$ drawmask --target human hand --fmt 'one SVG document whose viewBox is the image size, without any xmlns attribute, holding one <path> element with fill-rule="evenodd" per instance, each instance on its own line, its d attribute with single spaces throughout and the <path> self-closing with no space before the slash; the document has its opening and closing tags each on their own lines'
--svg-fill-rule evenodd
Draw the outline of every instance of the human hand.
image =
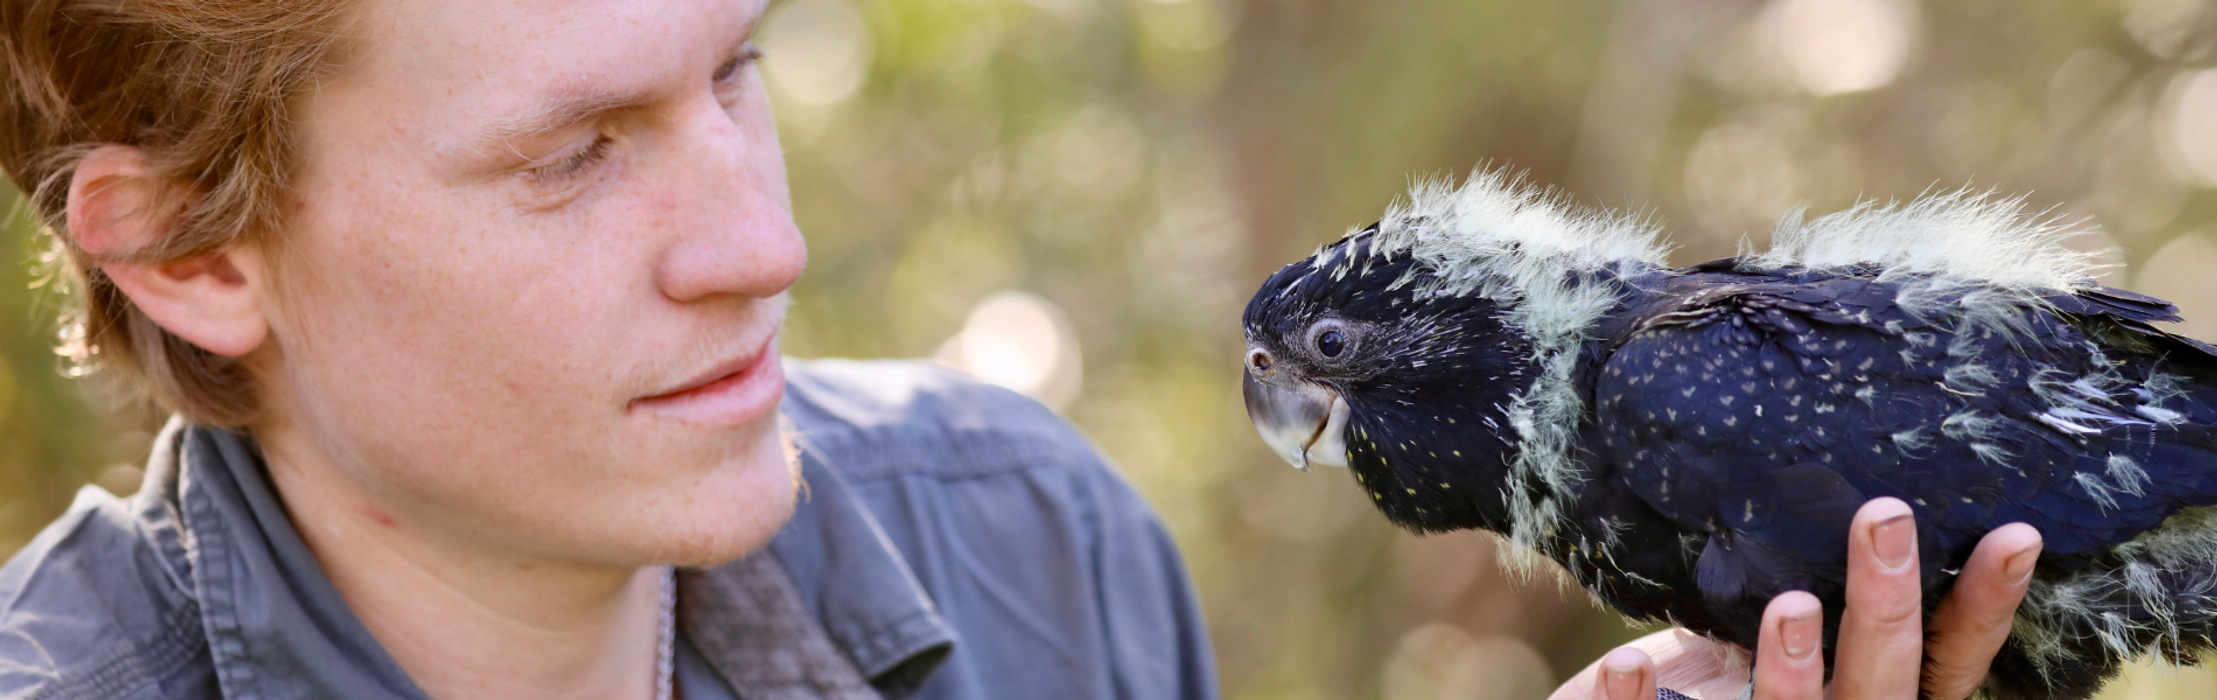
<svg viewBox="0 0 2217 700">
<path fill-rule="evenodd" d="M 1910 700 L 1921 690 L 1935 700 L 1961 700 L 1984 682 L 1990 662 L 2006 638 L 2041 547 L 2040 534 L 2028 524 L 2012 523 L 1985 535 L 1953 587 L 1934 612 L 1931 634 L 1924 634 L 1914 524 L 1909 506 L 1893 498 L 1880 498 L 1862 505 L 1851 524 L 1848 588 L 1835 655 L 1834 681 L 1828 690 L 1824 682 L 1821 602 L 1809 593 L 1794 591 L 1779 595 L 1767 605 L 1755 657 L 1754 700 Z M 1750 683 L 1740 649 L 1675 628 L 1652 634 L 1610 652 L 1559 687 L 1550 700 L 1654 700 L 1658 685 L 1703 700 L 1736 698 Z"/>
</svg>

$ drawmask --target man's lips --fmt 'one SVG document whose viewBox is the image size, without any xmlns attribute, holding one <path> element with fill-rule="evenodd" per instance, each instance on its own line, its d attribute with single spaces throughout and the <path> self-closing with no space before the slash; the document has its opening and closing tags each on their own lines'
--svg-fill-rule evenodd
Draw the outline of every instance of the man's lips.
<svg viewBox="0 0 2217 700">
<path fill-rule="evenodd" d="M 783 378 L 773 337 L 754 353 L 725 361 L 671 391 L 633 400 L 627 408 L 631 411 L 644 411 L 703 425 L 733 425 L 751 422 L 774 407 L 782 393 Z"/>
</svg>

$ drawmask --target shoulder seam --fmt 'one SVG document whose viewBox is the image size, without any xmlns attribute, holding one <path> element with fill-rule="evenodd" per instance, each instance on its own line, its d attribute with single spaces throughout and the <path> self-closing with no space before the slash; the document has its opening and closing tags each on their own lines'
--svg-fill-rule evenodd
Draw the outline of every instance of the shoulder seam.
<svg viewBox="0 0 2217 700">
<path fill-rule="evenodd" d="M 1046 469 L 1065 469 L 1072 460 L 1095 457 L 1097 451 L 1074 431 L 1007 431 L 947 430 L 934 436 L 940 439 L 903 440 L 899 434 L 873 435 L 877 431 L 847 430 L 836 436 L 817 434 L 795 436 L 805 453 L 841 473 L 850 483 L 866 483 L 907 478 L 925 478 L 948 483 Z M 931 454 L 930 465 L 900 466 L 897 454 Z M 912 450 L 880 450 L 873 447 L 888 443 L 908 443 Z M 811 438 L 834 437 L 828 441 Z"/>
</svg>

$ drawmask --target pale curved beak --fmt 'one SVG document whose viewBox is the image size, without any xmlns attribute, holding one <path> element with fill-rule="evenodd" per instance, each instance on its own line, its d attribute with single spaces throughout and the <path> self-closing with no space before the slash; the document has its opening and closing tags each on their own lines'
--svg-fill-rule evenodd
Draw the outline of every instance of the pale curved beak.
<svg viewBox="0 0 2217 700">
<path fill-rule="evenodd" d="M 1290 388 L 1258 380 L 1249 372 L 1243 372 L 1243 393 L 1248 413 L 1262 439 L 1284 459 L 1298 469 L 1306 471 L 1313 465 L 1348 467 L 1348 456 L 1344 436 L 1348 419 L 1348 405 L 1337 393 L 1323 386 L 1304 382 Z"/>
</svg>

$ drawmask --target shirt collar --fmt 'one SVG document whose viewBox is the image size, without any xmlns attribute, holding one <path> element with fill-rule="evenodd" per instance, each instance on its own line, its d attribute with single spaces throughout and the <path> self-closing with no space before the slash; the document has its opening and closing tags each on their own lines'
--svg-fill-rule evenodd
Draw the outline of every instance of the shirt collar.
<svg viewBox="0 0 2217 700">
<path fill-rule="evenodd" d="M 865 698 L 874 686 L 897 696 L 910 693 L 952 652 L 955 636 L 897 549 L 840 477 L 814 456 L 802 460 L 808 494 L 768 550 L 724 566 L 679 577 L 681 616 L 688 637 L 742 697 Z M 176 508 L 185 566 L 174 567 L 191 577 L 218 679 L 227 698 L 327 698 L 428 699 L 351 611 L 298 535 L 267 479 L 258 444 L 238 432 L 190 426 L 173 419 L 157 442 L 146 480 L 166 506 Z M 780 675 L 749 671 L 782 652 L 798 652 L 804 672 Z M 717 632 L 746 629 L 746 636 Z M 837 660 L 820 654 L 835 649 Z"/>
<path fill-rule="evenodd" d="M 804 495 L 791 519 L 772 542 L 770 550 L 787 571 L 804 606 L 813 611 L 830 638 L 877 688 L 903 696 L 922 684 L 953 651 L 958 638 L 911 569 L 903 555 L 838 471 L 826 465 L 829 456 L 800 439 Z M 807 436 L 809 426 L 801 425 L 796 432 Z"/>
<path fill-rule="evenodd" d="M 249 437 L 231 431 L 187 426 L 173 419 L 157 445 L 155 460 L 176 463 L 176 499 L 183 523 L 192 578 L 217 677 L 225 697 L 251 700 L 284 698 L 358 698 L 428 700 L 351 611 L 304 544 L 267 481 L 259 449 Z M 150 472 L 170 469 L 158 463 Z"/>
</svg>

